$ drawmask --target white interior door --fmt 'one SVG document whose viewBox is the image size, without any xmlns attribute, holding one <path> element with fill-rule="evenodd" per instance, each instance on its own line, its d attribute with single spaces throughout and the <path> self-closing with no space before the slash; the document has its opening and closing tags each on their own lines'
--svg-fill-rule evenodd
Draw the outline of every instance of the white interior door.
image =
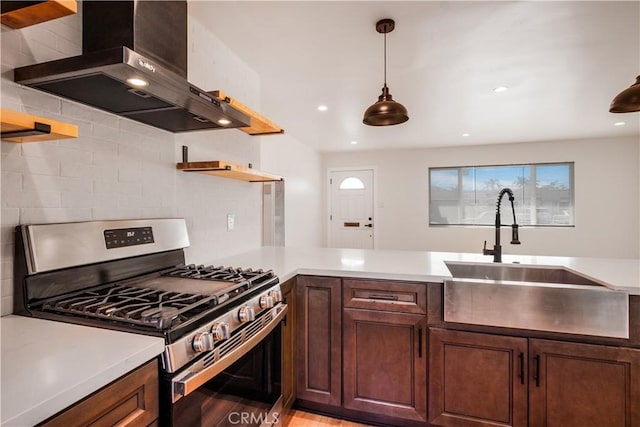
<svg viewBox="0 0 640 427">
<path fill-rule="evenodd" d="M 330 247 L 373 249 L 374 245 L 373 191 L 373 169 L 333 171 L 329 172 L 330 197 L 330 235 L 329 243 Z"/>
</svg>

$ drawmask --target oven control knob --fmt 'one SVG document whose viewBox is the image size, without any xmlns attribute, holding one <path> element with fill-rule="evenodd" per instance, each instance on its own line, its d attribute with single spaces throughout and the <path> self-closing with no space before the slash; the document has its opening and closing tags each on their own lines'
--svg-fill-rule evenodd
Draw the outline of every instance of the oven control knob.
<svg viewBox="0 0 640 427">
<path fill-rule="evenodd" d="M 247 322 L 255 320 L 255 312 L 253 308 L 246 306 L 242 306 L 238 311 L 238 320 L 241 322 Z"/>
<path fill-rule="evenodd" d="M 260 308 L 264 309 L 267 308 L 272 308 L 274 305 L 274 299 L 272 296 L 266 295 L 262 295 L 259 299 L 259 304 Z"/>
<path fill-rule="evenodd" d="M 228 339 L 230 336 L 230 329 L 228 323 L 223 322 L 217 323 L 212 326 L 211 332 L 214 341 L 220 341 Z"/>
<path fill-rule="evenodd" d="M 275 289 L 268 291 L 268 295 L 271 296 L 274 302 L 274 303 L 281 302 L 282 300 L 282 294 L 280 290 Z"/>
<path fill-rule="evenodd" d="M 192 346 L 195 352 L 201 352 L 210 351 L 214 349 L 214 336 L 210 333 L 198 333 L 194 338 Z"/>
</svg>

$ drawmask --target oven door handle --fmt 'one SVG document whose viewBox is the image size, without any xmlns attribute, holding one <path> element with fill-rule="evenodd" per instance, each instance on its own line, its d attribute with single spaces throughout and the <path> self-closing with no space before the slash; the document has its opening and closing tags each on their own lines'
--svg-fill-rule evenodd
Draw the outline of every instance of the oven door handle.
<svg viewBox="0 0 640 427">
<path fill-rule="evenodd" d="M 247 340 L 234 349 L 217 360 L 213 364 L 203 368 L 202 363 L 196 363 L 177 375 L 171 380 L 172 398 L 173 403 L 193 392 L 238 360 L 273 331 L 278 326 L 288 312 L 288 306 L 284 304 L 278 306 L 273 309 L 276 314 L 257 332 Z"/>
</svg>

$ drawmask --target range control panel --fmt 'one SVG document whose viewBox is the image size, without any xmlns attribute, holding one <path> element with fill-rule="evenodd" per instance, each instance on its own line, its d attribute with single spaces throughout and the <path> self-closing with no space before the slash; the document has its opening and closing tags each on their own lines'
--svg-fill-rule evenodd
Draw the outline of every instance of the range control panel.
<svg viewBox="0 0 640 427">
<path fill-rule="evenodd" d="M 146 244 L 154 242 L 152 227 L 138 227 L 136 228 L 110 229 L 104 231 L 104 236 L 106 248 L 109 249 Z"/>
</svg>

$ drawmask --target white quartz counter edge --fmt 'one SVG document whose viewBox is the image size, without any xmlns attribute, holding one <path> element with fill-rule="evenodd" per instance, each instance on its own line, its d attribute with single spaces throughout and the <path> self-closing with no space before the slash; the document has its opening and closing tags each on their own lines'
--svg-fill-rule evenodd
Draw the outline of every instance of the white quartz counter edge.
<svg viewBox="0 0 640 427">
<path fill-rule="evenodd" d="M 32 426 L 55 414 L 160 354 L 164 349 L 164 339 L 39 319 L 11 315 L 0 318 L 1 334 L 1 426 L 6 427 L 21 427 Z"/>
<path fill-rule="evenodd" d="M 220 259 L 202 259 L 197 262 L 247 268 L 257 268 L 272 269 L 284 281 L 298 274 L 302 274 L 432 282 L 441 282 L 451 276 L 443 261 L 482 262 L 491 263 L 491 258 L 480 254 L 418 251 L 346 249 L 320 248 L 263 247 L 248 252 Z M 626 292 L 632 295 L 640 295 L 640 259 L 619 259 L 514 255 L 503 255 L 503 262 L 508 263 L 516 262 L 525 265 L 538 265 L 561 266 L 581 274 L 613 290 Z"/>
</svg>

